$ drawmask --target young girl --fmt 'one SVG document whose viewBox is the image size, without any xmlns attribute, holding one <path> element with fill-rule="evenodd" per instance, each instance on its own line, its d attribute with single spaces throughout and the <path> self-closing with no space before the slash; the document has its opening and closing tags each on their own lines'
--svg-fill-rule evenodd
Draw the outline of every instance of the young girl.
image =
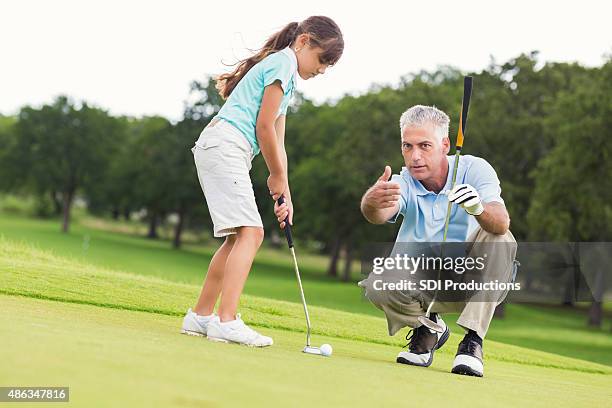
<svg viewBox="0 0 612 408">
<path fill-rule="evenodd" d="M 207 337 L 212 340 L 261 347 L 272 345 L 273 340 L 256 332 L 245 324 L 237 313 L 239 299 L 256 253 L 262 242 L 264 234 L 262 221 L 257 208 L 249 173 L 254 156 L 261 151 L 270 174 L 267 183 L 272 200 L 284 195 L 285 203 L 280 207 L 274 204 L 282 228 L 286 214 L 292 224 L 293 211 L 287 173 L 287 158 L 284 145 L 285 117 L 290 100 L 295 88 L 296 74 L 306 80 L 324 73 L 326 69 L 338 61 L 343 51 L 344 44 L 341 31 L 332 19 L 321 16 L 313 16 L 299 23 L 291 23 L 269 38 L 261 50 L 255 55 L 238 63 L 235 70 L 218 78 L 217 87 L 222 97 L 227 100 L 217 115 L 203 131 L 192 149 L 199 179 L 214 226 L 214 237 L 226 237 L 212 258 L 200 296 L 195 307 L 188 310 L 183 322 L 182 333 Z M 216 315 L 213 310 L 219 296 L 222 296 Z"/>
</svg>

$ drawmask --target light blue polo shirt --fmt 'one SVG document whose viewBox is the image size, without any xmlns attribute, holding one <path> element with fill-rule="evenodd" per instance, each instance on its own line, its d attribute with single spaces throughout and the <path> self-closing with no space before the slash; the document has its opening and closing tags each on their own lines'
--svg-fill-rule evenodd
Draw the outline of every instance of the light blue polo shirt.
<svg viewBox="0 0 612 408">
<path fill-rule="evenodd" d="M 390 181 L 399 183 L 401 188 L 400 209 L 388 222 L 395 223 L 399 215 L 403 215 L 403 221 L 395 242 L 442 242 L 445 221 L 448 203 L 447 195 L 441 193 L 451 188 L 452 174 L 455 159 L 455 155 L 447 157 L 449 165 L 449 170 L 446 184 L 439 195 L 427 190 L 420 181 L 413 178 L 407 168 L 403 167 L 399 175 L 393 175 Z M 469 155 L 460 156 L 456 184 L 470 184 L 478 191 L 483 203 L 496 202 L 505 203 L 501 197 L 501 189 L 499 180 L 493 167 L 484 159 Z M 447 237 L 447 242 L 465 242 L 469 236 L 479 225 L 475 217 L 469 214 L 458 205 L 451 205 L 451 215 Z"/>
<path fill-rule="evenodd" d="M 269 55 L 252 67 L 236 86 L 216 116 L 225 120 L 238 129 L 247 139 L 251 145 L 255 156 L 260 151 L 256 135 L 256 123 L 262 100 L 265 87 L 279 80 L 284 93 L 277 116 L 285 115 L 295 87 L 297 68 L 297 59 L 293 50 L 288 47 L 282 50 Z"/>
</svg>

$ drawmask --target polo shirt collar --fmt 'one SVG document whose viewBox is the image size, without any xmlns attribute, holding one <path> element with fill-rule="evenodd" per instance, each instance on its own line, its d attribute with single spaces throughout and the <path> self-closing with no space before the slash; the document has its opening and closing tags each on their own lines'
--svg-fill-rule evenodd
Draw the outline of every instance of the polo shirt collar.
<svg viewBox="0 0 612 408">
<path fill-rule="evenodd" d="M 289 47 L 287 47 L 279 51 L 280 52 L 285 54 L 289 56 L 290 59 L 295 70 L 297 70 L 297 58 L 294 51 Z"/>
</svg>

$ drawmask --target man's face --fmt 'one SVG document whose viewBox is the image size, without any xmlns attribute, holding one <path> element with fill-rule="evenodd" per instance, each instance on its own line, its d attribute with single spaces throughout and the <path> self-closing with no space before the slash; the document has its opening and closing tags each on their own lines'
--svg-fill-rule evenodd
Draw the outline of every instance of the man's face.
<svg viewBox="0 0 612 408">
<path fill-rule="evenodd" d="M 436 178 L 446 170 L 444 165 L 447 161 L 446 156 L 450 149 L 450 142 L 448 137 L 444 137 L 441 142 L 439 138 L 435 133 L 433 126 L 428 126 L 417 128 L 405 128 L 402 134 L 402 153 L 405 163 L 411 174 L 416 179 L 422 181 Z"/>
</svg>

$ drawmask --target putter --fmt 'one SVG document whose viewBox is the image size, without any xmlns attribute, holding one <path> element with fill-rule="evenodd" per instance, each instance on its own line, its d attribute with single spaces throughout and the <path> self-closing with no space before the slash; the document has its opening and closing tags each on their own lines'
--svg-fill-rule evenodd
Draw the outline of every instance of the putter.
<svg viewBox="0 0 612 408">
<path fill-rule="evenodd" d="M 306 341 L 306 345 L 303 350 L 304 353 L 318 355 L 324 355 L 319 347 L 311 346 L 311 325 L 304 293 L 297 262 L 292 235 L 292 231 L 289 222 L 289 217 L 287 216 L 284 221 L 285 222 L 285 226 L 284 230 L 288 246 L 292 255 L 297 280 L 304 312 L 307 326 Z M 280 196 L 277 201 L 279 206 L 285 202 L 283 196 Z"/>
<path fill-rule="evenodd" d="M 456 144 L 455 159 L 452 176 L 451 191 L 455 186 L 458 166 L 466 128 L 467 118 L 472 90 L 473 80 L 472 76 L 466 76 L 464 79 L 464 89 L 458 134 Z M 430 329 L 440 333 L 444 332 L 444 327 L 430 319 L 431 310 L 436 300 L 438 291 L 436 287 L 433 298 L 427 309 L 426 314 L 417 318 L 418 321 Z M 449 200 L 448 204 L 443 235 L 443 242 L 446 242 L 447 234 L 449 226 L 452 203 Z M 438 271 L 438 281 L 440 278 L 440 271 Z"/>
</svg>

